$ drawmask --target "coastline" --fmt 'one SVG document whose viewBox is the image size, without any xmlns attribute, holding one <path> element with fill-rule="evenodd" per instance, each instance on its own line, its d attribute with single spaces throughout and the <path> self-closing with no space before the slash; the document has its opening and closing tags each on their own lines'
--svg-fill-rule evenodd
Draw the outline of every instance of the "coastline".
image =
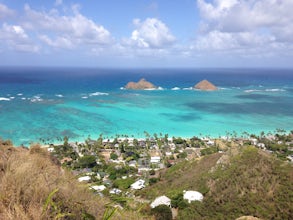
<svg viewBox="0 0 293 220">
<path fill-rule="evenodd" d="M 243 131 L 245 132 L 238 133 L 234 131 L 232 132 L 226 132 L 225 135 L 207 135 L 203 134 L 190 136 L 186 135 L 171 135 L 167 134 L 159 133 L 152 133 L 154 134 L 147 133 L 147 135 L 142 136 L 138 136 L 122 134 L 118 134 L 114 136 L 105 136 L 101 135 L 95 136 L 88 135 L 87 138 L 72 138 L 68 137 L 68 142 L 73 143 L 83 144 L 87 141 L 96 141 L 102 137 L 102 143 L 108 143 L 113 142 L 116 138 L 119 142 L 128 141 L 132 141 L 135 139 L 139 141 L 144 141 L 150 139 L 155 139 L 155 135 L 158 139 L 166 137 L 164 136 L 167 135 L 169 142 L 174 138 L 180 138 L 185 140 L 189 140 L 193 138 L 198 138 L 202 140 L 215 140 L 220 139 L 224 140 L 235 139 L 247 138 L 256 136 L 257 137 L 261 136 L 268 137 L 273 136 L 277 134 L 281 134 L 288 135 L 292 130 L 277 129 L 274 131 L 261 131 L 257 133 L 253 132 L 249 132 Z M 28 145 L 16 144 L 12 141 L 16 147 L 22 147 L 20 146 L 29 147 L 35 145 L 39 145 L 43 148 L 47 148 L 51 145 L 63 145 L 64 141 L 58 140 L 60 141 L 46 141 L 48 142 L 33 141 Z"/>
</svg>

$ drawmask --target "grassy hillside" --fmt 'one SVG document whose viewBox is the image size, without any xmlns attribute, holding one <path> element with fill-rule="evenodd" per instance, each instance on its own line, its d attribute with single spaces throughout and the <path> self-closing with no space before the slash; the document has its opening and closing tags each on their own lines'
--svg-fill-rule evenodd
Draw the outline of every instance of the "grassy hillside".
<svg viewBox="0 0 293 220">
<path fill-rule="evenodd" d="M 57 219 L 110 219 L 109 216 L 113 219 L 137 219 L 137 214 L 129 211 L 116 211 L 114 215 L 111 215 L 113 209 L 108 207 L 109 200 L 98 196 L 89 191 L 87 187 L 83 184 L 79 184 L 75 177 L 69 172 L 60 168 L 58 161 L 53 158 L 44 150 L 37 146 L 33 147 L 29 149 L 12 147 L 10 142 L 0 141 L 0 219 L 11 220 L 19 219 L 24 220 Z"/>
<path fill-rule="evenodd" d="M 190 189 L 199 191 L 204 194 L 204 198 L 203 202 L 194 202 L 190 204 L 186 203 L 179 205 L 178 219 L 235 219 L 241 216 L 255 216 L 264 219 L 293 219 L 293 170 L 292 165 L 285 163 L 270 155 L 264 153 L 252 147 L 242 148 L 237 155 L 227 157 L 227 153 L 222 156 L 218 153 L 211 155 L 205 157 L 199 161 L 185 161 L 174 166 L 161 176 L 162 181 L 145 190 L 140 194 L 150 199 L 163 194 L 178 200 L 178 194 L 184 190 Z M 215 165 L 220 157 L 222 162 Z"/>
</svg>

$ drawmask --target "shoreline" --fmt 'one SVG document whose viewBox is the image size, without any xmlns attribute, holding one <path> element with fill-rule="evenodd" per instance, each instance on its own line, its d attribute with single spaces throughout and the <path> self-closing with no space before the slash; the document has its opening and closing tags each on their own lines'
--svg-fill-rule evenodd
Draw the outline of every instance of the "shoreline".
<svg viewBox="0 0 293 220">
<path fill-rule="evenodd" d="M 185 140 L 189 140 L 195 137 L 204 140 L 210 139 L 211 140 L 221 139 L 226 140 L 243 138 L 244 139 L 249 139 L 252 135 L 257 137 L 262 136 L 267 137 L 274 136 L 277 134 L 282 134 L 286 135 L 290 134 L 292 130 L 278 129 L 273 130 L 275 131 L 248 132 L 226 132 L 226 135 L 209 135 L 203 134 L 190 136 L 186 135 L 172 135 L 166 134 L 158 135 L 161 133 L 154 133 L 152 134 L 148 133 L 148 136 L 144 135 L 140 136 L 136 135 L 132 135 L 118 134 L 114 136 L 112 135 L 102 135 L 103 143 L 107 143 L 113 142 L 116 138 L 120 141 L 128 140 L 129 141 L 133 141 L 134 139 L 139 140 L 155 139 L 155 134 L 157 134 L 157 138 L 160 139 L 165 138 L 165 135 L 168 135 L 168 140 L 172 140 L 172 138 L 181 138 Z M 33 141 L 29 144 L 17 144 L 12 140 L 11 140 L 16 147 L 25 147 L 29 148 L 30 146 L 38 144 L 42 147 L 48 147 L 51 145 L 62 145 L 65 141 L 46 141 L 48 142 Z M 68 143 L 85 143 L 87 140 L 92 141 L 97 141 L 101 135 L 96 136 L 96 138 L 90 138 L 93 137 L 89 134 L 87 138 L 68 138 Z M 6 140 L 3 137 L 2 140 Z M 56 139 L 55 137 L 51 139 Z M 67 136 L 65 136 L 61 139 L 62 139 Z M 9 140 L 11 139 L 6 139 Z"/>
</svg>

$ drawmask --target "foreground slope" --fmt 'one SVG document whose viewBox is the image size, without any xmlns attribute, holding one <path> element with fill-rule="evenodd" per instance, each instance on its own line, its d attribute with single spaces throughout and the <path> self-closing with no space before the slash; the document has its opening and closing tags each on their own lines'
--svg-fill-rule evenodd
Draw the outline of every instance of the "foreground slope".
<svg viewBox="0 0 293 220">
<path fill-rule="evenodd" d="M 141 217 L 138 213 L 134 211 L 116 208 L 116 205 L 108 198 L 99 196 L 90 191 L 87 185 L 79 183 L 76 178 L 71 172 L 61 168 L 59 161 L 50 155 L 47 151 L 37 146 L 30 147 L 30 149 L 19 147 L 15 149 L 10 141 L 2 141 L 0 138 L 0 219 L 11 220 L 19 219 L 24 220 L 59 219 L 81 219 L 85 220 L 100 219 L 123 219 L 140 219 Z"/>
<path fill-rule="evenodd" d="M 281 161 L 276 158 L 253 147 L 242 148 L 237 154 L 232 156 L 229 151 L 223 154 L 218 153 L 206 156 L 197 161 L 184 161 L 172 167 L 163 174 L 161 174 L 161 181 L 140 193 L 143 196 L 152 199 L 160 195 L 164 194 L 176 201 L 179 209 L 177 219 L 235 219 L 244 216 L 254 216 L 263 219 L 293 219 L 293 172 L 292 165 Z M 196 190 L 201 192 L 205 195 L 203 202 L 194 202 L 190 204 L 182 202 L 178 205 L 178 196 L 184 190 Z"/>
<path fill-rule="evenodd" d="M 22 148 L 16 148 L 0 143 L 0 165 L 1 169 L 0 178 L 1 193 L 0 202 L 0 219 L 51 219 L 55 218 L 62 219 L 89 219 L 102 218 L 104 211 L 105 201 L 97 199 L 86 188 L 79 185 L 73 176 L 60 168 L 49 155 L 46 151 L 38 147 L 32 147 L 30 150 Z"/>
</svg>

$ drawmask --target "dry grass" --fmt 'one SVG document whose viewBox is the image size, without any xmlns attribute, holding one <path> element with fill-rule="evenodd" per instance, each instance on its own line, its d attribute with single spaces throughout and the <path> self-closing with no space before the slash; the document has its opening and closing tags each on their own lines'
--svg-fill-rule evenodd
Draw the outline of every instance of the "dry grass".
<svg viewBox="0 0 293 220">
<path fill-rule="evenodd" d="M 101 219 L 105 210 L 105 206 L 106 200 L 95 196 L 86 188 L 78 183 L 74 177 L 70 173 L 63 170 L 53 161 L 49 154 L 38 146 L 33 147 L 29 150 L 2 145 L 0 142 L 0 219 L 50 219 L 84 219 L 84 216 L 93 216 L 98 219 Z M 50 198 L 50 193 L 52 194 Z"/>
</svg>

